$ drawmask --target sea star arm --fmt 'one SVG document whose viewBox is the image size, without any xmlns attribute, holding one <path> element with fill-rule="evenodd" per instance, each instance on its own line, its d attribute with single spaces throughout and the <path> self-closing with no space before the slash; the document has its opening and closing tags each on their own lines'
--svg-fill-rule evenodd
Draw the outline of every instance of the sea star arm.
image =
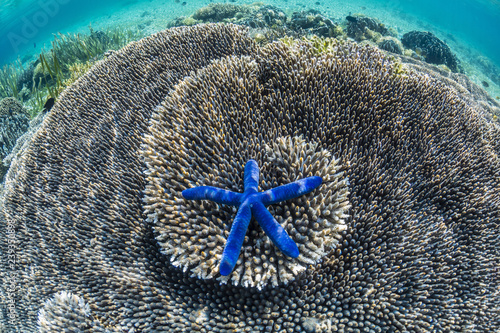
<svg viewBox="0 0 500 333">
<path fill-rule="evenodd" d="M 299 257 L 299 250 L 297 246 L 284 229 L 268 211 L 265 206 L 301 196 L 310 192 L 322 184 L 322 178 L 317 176 L 309 177 L 259 193 L 258 189 L 259 177 L 259 168 L 256 160 L 250 160 L 245 164 L 244 175 L 244 193 L 238 193 L 209 186 L 203 186 L 187 189 L 182 192 L 184 198 L 190 200 L 210 200 L 222 204 L 231 205 L 239 207 L 223 251 L 219 268 L 221 275 L 229 275 L 234 268 L 238 259 L 248 226 L 253 215 L 264 231 L 276 246 L 287 256 L 294 258 Z"/>
<path fill-rule="evenodd" d="M 214 187 L 208 186 L 199 186 L 182 191 L 182 195 L 185 199 L 192 200 L 210 200 L 220 204 L 224 204 L 228 205 L 237 206 L 239 205 L 242 194 Z"/>
<path fill-rule="evenodd" d="M 221 274 L 225 276 L 230 274 L 234 268 L 238 259 L 248 226 L 252 216 L 250 206 L 245 202 L 240 207 L 237 213 L 230 231 L 222 256 L 219 269 Z"/>
<path fill-rule="evenodd" d="M 265 191 L 260 194 L 262 203 L 266 206 L 284 201 L 301 196 L 308 193 L 312 191 L 316 188 L 322 184 L 322 178 L 318 176 L 313 176 L 302 179 L 296 181 L 288 184 L 282 185 L 272 189 Z"/>
<path fill-rule="evenodd" d="M 257 163 L 255 160 L 251 159 L 246 163 L 244 171 L 244 192 L 247 194 L 256 193 L 258 192 L 259 174 L 259 168 Z"/>
<path fill-rule="evenodd" d="M 276 246 L 286 255 L 290 257 L 295 258 L 299 256 L 299 250 L 295 242 L 292 240 L 284 229 L 276 220 L 267 209 L 261 202 L 255 202 L 251 207 L 252 214 L 260 225 L 264 231 Z"/>
</svg>

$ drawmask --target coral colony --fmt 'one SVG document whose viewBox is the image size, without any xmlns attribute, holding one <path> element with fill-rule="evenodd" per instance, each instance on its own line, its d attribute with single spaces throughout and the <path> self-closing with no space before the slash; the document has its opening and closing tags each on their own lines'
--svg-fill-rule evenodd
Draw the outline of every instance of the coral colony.
<svg viewBox="0 0 500 333">
<path fill-rule="evenodd" d="M 6 174 L 0 209 L 0 240 L 9 237 L 9 224 L 15 228 L 17 281 L 15 302 L 16 320 L 0 319 L 0 331 L 52 333 L 59 332 L 220 332 L 499 332 L 499 293 L 500 172 L 498 160 L 500 128 L 485 116 L 489 110 L 481 94 L 467 89 L 471 81 L 454 81 L 419 60 L 404 61 L 368 45 L 358 45 L 349 40 L 318 39 L 278 41 L 261 46 L 253 41 L 244 27 L 230 24 L 202 24 L 166 30 L 131 44 L 95 64 L 90 71 L 67 88 Z M 312 175 L 321 176 L 323 184 L 312 193 L 267 208 L 301 250 L 296 260 L 282 254 L 260 227 L 249 227 L 239 259 L 230 276 L 220 276 L 220 260 L 229 235 L 228 222 L 234 219 L 237 208 L 203 200 L 185 200 L 180 193 L 187 188 L 206 184 L 238 192 L 244 183 L 241 168 L 251 157 L 260 162 L 260 190 L 268 190 Z M 14 274 L 6 259 L 0 262 L 0 302 L 7 305 L 8 277 Z M 0 241 L 0 253 L 8 253 L 8 243 Z"/>
<path fill-rule="evenodd" d="M 286 255 L 295 259 L 299 254 L 298 247 L 283 228 L 269 212 L 265 207 L 266 206 L 299 197 L 312 191 L 322 184 L 322 178 L 318 176 L 309 177 L 262 192 L 258 192 L 259 176 L 259 168 L 256 160 L 249 160 L 245 166 L 244 175 L 244 193 L 238 193 L 210 186 L 201 186 L 185 190 L 181 193 L 186 200 L 209 200 L 221 204 L 230 205 L 239 207 L 223 252 L 220 265 L 220 273 L 225 276 L 230 274 L 235 266 L 241 250 L 246 232 L 252 216 L 254 217 L 271 240 Z"/>
</svg>

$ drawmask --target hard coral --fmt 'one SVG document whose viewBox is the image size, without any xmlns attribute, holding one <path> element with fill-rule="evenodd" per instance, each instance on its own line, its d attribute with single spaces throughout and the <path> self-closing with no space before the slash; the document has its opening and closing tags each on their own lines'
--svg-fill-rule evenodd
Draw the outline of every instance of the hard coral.
<svg viewBox="0 0 500 333">
<path fill-rule="evenodd" d="M 276 29 L 276 28 L 285 26 L 287 21 L 287 17 L 284 11 L 277 7 L 270 5 L 263 5 L 250 12 L 247 16 L 243 18 L 239 23 L 246 25 L 252 28 L 271 28 Z"/>
<path fill-rule="evenodd" d="M 219 22 L 225 19 L 229 19 L 234 18 L 239 13 L 247 13 L 250 11 L 249 7 L 240 5 L 217 3 L 215 3 L 199 9 L 193 14 L 193 19 L 198 20 L 205 22 Z"/>
<path fill-rule="evenodd" d="M 0 233 L 0 252 L 8 253 L 7 235 L 15 232 L 18 278 L 24 282 L 13 296 L 19 321 L 2 320 L 7 329 L 27 332 L 36 330 L 37 313 L 44 301 L 65 290 L 84 300 L 91 310 L 91 316 L 109 330 L 144 332 L 232 332 L 236 331 L 303 332 L 334 331 L 494 332 L 500 328 L 498 287 L 500 198 L 498 127 L 485 119 L 481 108 L 441 81 L 411 69 L 400 75 L 394 62 L 376 49 L 340 42 L 330 52 L 317 54 L 306 40 L 289 46 L 276 42 L 260 49 L 247 38 L 246 31 L 234 26 L 204 25 L 170 30 L 129 45 L 95 66 L 62 94 L 34 138 L 22 166 L 6 189 Z M 185 187 L 192 178 L 237 189 L 242 180 L 229 172 L 251 157 L 264 161 L 277 140 L 290 140 L 301 136 L 306 145 L 317 145 L 315 152 L 328 152 L 348 178 L 350 210 L 337 246 L 286 284 L 268 285 L 262 290 L 191 277 L 171 265 L 170 257 L 162 254 L 161 239 L 144 213 L 144 198 Z M 151 158 L 146 165 L 139 151 L 142 136 L 152 134 L 153 122 L 160 122 L 166 109 L 177 120 L 166 126 L 173 141 L 142 145 L 143 153 Z M 152 209 L 165 207 L 166 220 L 184 214 L 198 216 L 224 209 L 214 206 L 176 209 L 176 200 L 148 204 L 149 220 L 154 221 Z M 2 304 L 7 304 L 7 276 L 13 272 L 5 260 L 0 262 Z M 284 163 L 269 182 L 272 187 L 299 169 Z M 180 165 L 166 164 L 155 156 L 192 156 Z M 62 312 L 57 319 L 69 332 L 79 327 Z M 195 225 L 182 224 L 192 238 L 204 232 Z M 171 100 L 185 101 L 177 110 L 166 107 Z M 303 220 L 305 232 L 314 227 L 308 217 Z M 219 168 L 219 174 L 212 176 L 202 170 Z M 287 209 L 280 205 L 273 213 L 276 217 Z M 223 73 L 225 79 L 206 76 L 210 73 Z M 206 241 L 225 241 L 223 229 L 217 238 Z M 186 140 L 190 138 L 207 138 L 205 142 Z M 254 259 L 261 266 L 267 257 Z M 206 124 L 220 124 L 222 131 Z M 269 170 L 279 161 L 278 153 Z M 151 178 L 160 180 L 158 188 Z"/>
<path fill-rule="evenodd" d="M 68 327 L 68 323 L 71 323 L 71 328 L 76 331 L 93 333 L 101 332 L 112 333 L 120 331 L 112 329 L 107 329 L 97 320 L 92 317 L 89 305 L 80 297 L 69 292 L 64 291 L 53 295 L 55 296 L 45 302 L 39 312 L 38 321 L 39 333 L 62 332 L 67 331 Z"/>
<path fill-rule="evenodd" d="M 29 126 L 29 119 L 27 111 L 21 103 L 14 98 L 9 97 L 1 100 L 0 103 L 0 162 L 11 152 L 16 143 L 16 141 L 22 134 L 26 132 Z M 9 163 L 0 163 L 0 180 L 2 180 L 9 167 Z"/>
<path fill-rule="evenodd" d="M 390 37 L 384 37 L 376 44 L 383 50 L 398 54 L 403 54 L 403 47 L 400 41 L 393 37 L 388 36 Z"/>
<path fill-rule="evenodd" d="M 202 118 L 216 120 L 194 124 L 187 121 L 196 110 L 205 108 L 202 95 L 197 96 L 196 92 L 187 87 L 187 91 L 172 94 L 173 98 L 159 112 L 158 118 L 153 121 L 152 136 L 147 138 L 146 162 L 150 173 L 160 175 L 150 178 L 150 185 L 146 187 L 146 208 L 153 213 L 155 228 L 159 234 L 159 239 L 165 253 L 171 255 L 174 266 L 190 267 L 194 276 L 206 279 L 218 276 L 220 259 L 236 212 L 233 208 L 208 202 L 185 202 L 179 194 L 188 185 L 209 185 L 237 191 L 242 187 L 243 156 L 257 156 L 262 165 L 262 191 L 314 175 L 322 177 L 326 183 L 312 195 L 292 200 L 281 205 L 269 206 L 271 213 L 299 246 L 301 254 L 298 259 L 289 258 L 281 253 L 256 223 L 251 225 L 235 270 L 229 277 L 218 277 L 224 283 L 230 281 L 234 284 L 262 288 L 269 283 L 276 285 L 281 282 L 288 282 L 306 269 L 308 265 L 316 263 L 338 243 L 339 234 L 345 227 L 346 212 L 349 207 L 347 199 L 347 182 L 338 163 L 327 150 L 321 149 L 317 143 L 306 143 L 302 138 L 272 138 L 256 145 L 248 144 L 242 153 L 237 145 L 238 141 L 226 141 L 203 133 L 210 127 L 212 133 L 238 132 L 237 128 L 226 128 L 227 124 L 221 123 L 208 114 L 203 114 Z M 221 66 L 207 69 L 200 80 L 209 84 L 218 85 L 228 79 Z M 174 137 L 180 134 L 189 142 L 194 142 L 183 149 L 176 149 L 167 144 L 165 149 L 173 153 L 163 157 L 150 148 L 170 142 L 175 145 Z M 195 109 L 181 107 L 188 100 L 202 105 Z M 170 125 L 182 122 L 186 127 L 172 131 Z M 203 140 L 221 143 L 216 145 L 195 144 Z M 158 174 L 160 169 L 170 169 L 169 175 Z M 214 150 L 227 152 L 221 156 L 209 153 Z M 159 192 L 156 190 L 161 185 L 169 190 Z M 255 119 L 251 122 L 262 121 L 253 111 Z M 184 184 L 177 182 L 180 177 L 184 178 Z"/>
<path fill-rule="evenodd" d="M 418 50 L 424 57 L 426 62 L 433 64 L 444 64 L 454 72 L 459 71 L 457 57 L 453 54 L 448 46 L 430 32 L 411 31 L 402 36 L 401 43 L 406 47 L 414 50 Z"/>
<path fill-rule="evenodd" d="M 0 162 L 2 162 L 0 165 L 0 180 L 2 180 L 8 169 L 9 165 L 8 161 L 3 161 L 5 157 L 6 157 L 10 154 L 16 143 L 16 140 L 24 134 L 28 130 L 29 124 L 29 118 L 24 115 L 20 114 L 9 116 L 0 116 Z"/>
<path fill-rule="evenodd" d="M 315 10 L 307 10 L 309 11 L 294 12 L 290 21 L 289 28 L 296 31 L 304 30 L 311 34 L 318 36 L 327 37 L 336 36 L 338 29 L 338 25 L 334 23 L 329 19 L 320 14 L 320 12 Z"/>
<path fill-rule="evenodd" d="M 119 325 L 130 328 L 149 330 L 151 325 L 168 330 L 178 319 L 166 315 L 177 308 L 156 285 L 155 280 L 169 283 L 182 277 L 161 254 L 143 215 L 142 192 L 145 186 L 144 169 L 139 149 L 153 109 L 159 105 L 175 84 L 192 71 L 209 64 L 211 60 L 232 54 L 237 55 L 252 53 L 256 46 L 238 26 L 206 25 L 192 28 L 178 28 L 163 32 L 131 44 L 98 63 L 91 70 L 62 93 L 59 100 L 31 141 L 22 162 L 10 176 L 6 185 L 0 230 L 0 253 L 8 253 L 9 226 L 15 226 L 17 264 L 13 268 L 4 260 L 0 265 L 2 304 L 7 304 L 5 288 L 10 288 L 7 277 L 15 273 L 23 284 L 13 296 L 18 320 L 1 319 L 9 330 L 31 332 L 37 331 L 37 310 L 57 292 L 68 291 L 86 300 L 96 317 L 107 327 Z M 175 274 L 173 279 L 152 267 L 158 265 Z M 157 314 L 145 309 L 143 296 L 152 297 L 146 302 Z M 27 192 L 22 188 L 26 185 L 34 189 Z M 139 297 L 140 289 L 149 291 Z M 128 318 L 129 310 L 136 313 Z M 43 213 L 36 213 L 43 206 Z"/>
<path fill-rule="evenodd" d="M 19 115 L 23 115 L 27 117 L 28 117 L 28 113 L 26 109 L 24 108 L 23 104 L 16 99 L 12 97 L 8 97 L 3 99 L 0 101 L 0 117 Z"/>
<path fill-rule="evenodd" d="M 368 17 L 361 14 L 356 14 L 352 16 L 347 16 L 347 25 L 346 32 L 348 36 L 358 41 L 362 41 L 366 39 L 376 41 L 382 36 L 387 36 L 393 34 L 385 25 L 378 20 L 374 18 Z"/>
</svg>

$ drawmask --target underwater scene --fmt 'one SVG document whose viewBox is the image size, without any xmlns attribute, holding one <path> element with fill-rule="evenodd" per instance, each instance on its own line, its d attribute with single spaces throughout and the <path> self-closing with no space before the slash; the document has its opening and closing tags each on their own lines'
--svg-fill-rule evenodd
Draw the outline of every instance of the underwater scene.
<svg viewBox="0 0 500 333">
<path fill-rule="evenodd" d="M 0 333 L 122 332 L 126 333 L 183 332 L 308 332 L 500 332 L 500 2 L 495 0 L 422 1 L 314 0 L 223 1 L 175 0 L 1 0 L 0 9 Z"/>
</svg>

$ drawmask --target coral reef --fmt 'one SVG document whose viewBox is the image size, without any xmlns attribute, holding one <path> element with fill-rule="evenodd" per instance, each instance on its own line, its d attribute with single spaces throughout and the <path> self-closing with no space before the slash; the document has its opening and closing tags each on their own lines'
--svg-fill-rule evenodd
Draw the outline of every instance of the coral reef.
<svg viewBox="0 0 500 333">
<path fill-rule="evenodd" d="M 341 33 L 340 27 L 329 19 L 323 16 L 319 11 L 315 10 L 307 10 L 309 11 L 294 12 L 290 20 L 289 28 L 296 31 L 300 29 L 308 32 L 307 33 L 322 37 L 335 37 Z"/>
<path fill-rule="evenodd" d="M 68 323 L 70 323 L 73 330 L 80 332 L 97 333 L 97 332 L 108 333 L 120 332 L 119 330 L 107 329 L 98 321 L 92 318 L 89 305 L 85 303 L 84 299 L 69 292 L 63 291 L 55 294 L 53 298 L 46 301 L 40 310 L 38 316 L 39 333 L 64 332 L 68 330 Z"/>
<path fill-rule="evenodd" d="M 109 331 L 142 332 L 318 332 L 322 331 L 425 332 L 496 332 L 500 327 L 499 262 L 500 184 L 498 126 L 488 121 L 480 104 L 471 103 L 475 97 L 413 67 L 398 63 L 377 49 L 348 42 L 331 42 L 330 52 L 319 53 L 308 40 L 286 44 L 278 42 L 260 47 L 250 40 L 247 30 L 233 25 L 199 25 L 168 30 L 131 44 L 102 61 L 63 92 L 30 143 L 21 163 L 7 174 L 0 228 L 0 253 L 7 253 L 7 234 L 11 229 L 17 240 L 15 269 L 0 261 L 2 313 L 6 315 L 7 276 L 15 271 L 23 283 L 13 295 L 18 321 L 2 320 L 6 330 L 32 332 L 40 328 L 36 321 L 58 323 L 45 332 L 76 331 L 80 324 L 67 318 L 97 321 Z M 336 246 L 291 281 L 258 288 L 220 284 L 217 279 L 199 279 L 175 267 L 162 250 L 160 234 L 155 230 L 153 209 L 164 205 L 165 220 L 186 214 L 198 216 L 226 208 L 206 203 L 193 209 L 169 201 L 147 204 L 149 194 L 188 188 L 190 179 L 199 179 L 199 184 L 241 190 L 241 167 L 250 157 L 262 162 L 264 176 L 277 164 L 275 175 L 261 184 L 271 188 L 294 179 L 308 159 L 299 157 L 294 166 L 282 161 L 274 143 L 300 137 L 310 148 L 309 154 L 328 152 L 348 178 L 350 211 Z M 164 125 L 172 140 L 156 145 L 147 142 L 155 124 L 166 114 L 176 121 Z M 289 209 L 300 214 L 295 219 L 311 213 L 283 203 L 268 207 L 275 218 Z M 186 157 L 178 163 L 166 164 L 154 157 Z M 190 238 L 204 231 L 180 223 Z M 251 263 L 245 255 L 245 265 L 265 265 L 261 256 Z M 67 302 L 56 301 L 62 291 L 70 291 Z M 209 242 L 224 242 L 225 230 Z M 87 305 L 92 314 L 82 319 Z M 208 169 L 213 176 L 198 171 Z"/>
<path fill-rule="evenodd" d="M 253 28 L 271 28 L 275 29 L 279 27 L 283 27 L 287 21 L 287 17 L 284 11 L 274 6 L 268 5 L 263 5 L 252 11 L 238 22 Z"/>
<path fill-rule="evenodd" d="M 250 5 L 240 5 L 216 3 L 202 8 L 198 10 L 191 16 L 186 17 L 182 16 L 175 19 L 169 23 L 169 27 L 188 25 L 188 26 L 200 23 L 219 22 L 233 22 L 231 23 L 246 25 L 252 28 L 268 29 L 269 28 L 275 29 L 284 27 L 287 21 L 287 17 L 284 11 L 274 6 L 257 3 Z"/>
<path fill-rule="evenodd" d="M 322 15 L 319 11 L 312 9 L 293 13 L 290 19 L 282 8 L 257 2 L 250 5 L 216 4 L 211 4 L 200 9 L 191 16 L 182 16 L 175 19 L 169 23 L 169 27 L 184 26 L 189 26 L 200 23 L 215 22 L 230 22 L 236 24 L 244 25 L 252 28 L 250 33 L 257 42 L 262 43 L 266 43 L 287 36 L 299 37 L 311 34 L 324 37 L 335 37 L 343 35 L 343 30 L 341 26 Z"/>
<path fill-rule="evenodd" d="M 28 129 L 29 123 L 28 113 L 27 112 L 21 103 L 14 98 L 11 97 L 5 98 L 0 101 L 0 160 L 3 160 L 12 150 L 16 143 L 16 140 Z M 0 164 L 0 178 L 2 180 L 9 167 L 9 163 Z"/>
<path fill-rule="evenodd" d="M 475 64 L 477 64 L 481 69 L 486 76 L 490 78 L 493 82 L 499 86 L 500 86 L 500 68 L 499 68 L 487 58 L 483 56 L 479 57 L 477 57 L 473 60 Z"/>
<path fill-rule="evenodd" d="M 393 37 L 387 36 L 389 37 L 384 37 L 377 43 L 378 47 L 386 51 L 401 55 L 403 54 L 403 46 L 400 41 Z"/>
<path fill-rule="evenodd" d="M 346 30 L 347 36 L 351 37 L 357 41 L 370 40 L 376 42 L 383 36 L 391 36 L 395 34 L 390 30 L 382 23 L 378 20 L 374 18 L 368 17 L 362 14 L 357 14 L 346 17 L 347 23 Z"/>
<path fill-rule="evenodd" d="M 26 110 L 23 106 L 19 101 L 12 97 L 8 97 L 3 99 L 0 101 L 0 117 L 10 116 L 17 115 L 21 115 L 28 116 L 28 114 Z"/>
<path fill-rule="evenodd" d="M 168 27 L 188 26 L 191 26 L 200 23 L 204 23 L 200 20 L 197 20 L 195 19 L 191 16 L 182 16 L 175 18 L 175 19 L 168 23 Z"/>
<path fill-rule="evenodd" d="M 411 32 L 404 34 L 401 40 L 402 44 L 407 48 L 413 49 L 423 56 L 426 62 L 437 65 L 444 64 L 454 72 L 459 72 L 459 63 L 457 57 L 453 54 L 448 46 L 430 32 L 412 31 Z"/>
<path fill-rule="evenodd" d="M 345 229 L 345 213 L 349 206 L 347 200 L 347 180 L 343 178 L 336 160 L 332 159 L 329 152 L 318 148 L 318 144 L 309 144 L 299 138 L 278 138 L 277 142 L 265 146 L 263 164 L 266 173 L 262 175 L 263 179 L 262 189 L 269 190 L 273 179 L 282 179 L 287 183 L 306 176 L 319 175 L 325 180 L 325 184 L 316 191 L 316 199 L 311 197 L 294 200 L 276 209 L 270 207 L 279 223 L 283 225 L 300 247 L 301 256 L 296 260 L 285 257 L 279 252 L 261 228 L 253 224 L 244 245 L 246 251 L 238 263 L 236 272 L 229 277 L 219 279 L 225 283 L 230 280 L 236 285 L 252 286 L 262 288 L 270 281 L 273 285 L 291 280 L 309 265 L 315 263 L 338 243 L 339 232 Z M 172 254 L 174 264 L 186 267 L 196 265 L 193 271 L 194 275 L 205 279 L 217 276 L 219 260 L 225 243 L 216 242 L 207 244 L 207 239 L 217 239 L 222 231 L 229 238 L 228 230 L 233 228 L 226 221 L 232 214 L 232 209 L 208 209 L 211 205 L 192 204 L 177 200 L 175 193 L 183 189 L 177 187 L 175 181 L 176 177 L 172 177 L 173 183 L 166 182 L 171 191 L 158 193 L 155 189 L 162 183 L 160 179 L 152 179 L 152 184 L 146 192 L 146 201 L 155 211 L 155 222 L 167 254 Z M 179 173 L 184 172 L 177 167 L 186 163 L 183 156 L 170 156 L 171 163 L 160 156 L 146 156 L 152 174 L 156 171 L 158 164 L 153 162 L 160 161 Z M 190 212 L 205 211 L 207 215 L 184 214 L 167 221 L 162 212 L 173 209 L 162 204 L 173 200 L 177 201 L 176 209 L 181 210 L 181 206 L 188 207 Z M 163 134 L 165 125 L 157 124 L 149 145 L 156 145 L 171 139 Z M 226 179 L 222 182 L 233 187 L 242 180 L 232 165 L 226 165 L 227 174 L 238 176 L 232 179 Z M 216 177 L 212 170 L 194 170 L 205 175 L 191 180 L 194 184 Z M 202 228 L 203 232 L 188 238 L 189 230 Z M 195 136 L 199 129 L 194 128 L 187 130 L 186 136 Z M 300 165 L 300 170 L 295 170 L 292 165 Z M 179 247 L 179 240 L 188 246 Z M 233 149 L 232 153 L 236 155 L 238 151 Z M 162 124 L 167 123 L 166 119 L 162 119 Z M 202 138 L 193 138 L 193 142 Z M 202 250 L 206 255 L 200 256 Z M 221 161 L 223 166 L 228 162 Z M 178 225 L 187 226 L 181 229 Z"/>
<path fill-rule="evenodd" d="M 401 73 L 405 73 L 405 68 L 411 68 L 415 71 L 429 75 L 435 79 L 441 81 L 444 85 L 453 87 L 461 97 L 469 105 L 473 108 L 478 110 L 482 110 L 484 116 L 488 119 L 492 120 L 500 118 L 500 102 L 496 100 L 491 96 L 481 87 L 476 84 L 464 74 L 451 72 L 449 69 L 445 70 L 437 66 L 427 63 L 423 61 L 419 61 L 412 57 L 400 56 L 402 70 Z"/>
<path fill-rule="evenodd" d="M 24 134 L 18 137 L 13 148 L 10 151 L 8 155 L 4 157 L 2 161 L 4 170 L 6 171 L 9 170 L 11 177 L 9 178 L 6 173 L 3 183 L 0 186 L 0 198 L 4 198 L 2 194 L 4 185 L 12 183 L 14 178 L 18 171 L 18 168 L 23 164 L 26 157 L 26 152 L 30 145 L 32 139 L 40 127 L 47 113 L 41 112 L 32 119 L 29 123 L 28 129 L 24 131 Z M 19 129 L 19 134 L 23 131 Z"/>
<path fill-rule="evenodd" d="M 3 160 L 6 156 L 10 154 L 12 150 L 16 143 L 16 140 L 25 133 L 29 126 L 29 119 L 25 115 L 21 115 L 17 115 L 9 116 L 0 116 L 0 160 Z M 5 162 L 0 165 L 0 180 L 2 180 L 9 167 L 9 163 Z"/>
<path fill-rule="evenodd" d="M 238 15 L 242 15 L 248 13 L 250 10 L 250 8 L 246 6 L 223 3 L 214 3 L 199 9 L 192 15 L 193 19 L 198 20 L 202 22 L 220 22 L 226 19 L 234 18 Z"/>
</svg>

